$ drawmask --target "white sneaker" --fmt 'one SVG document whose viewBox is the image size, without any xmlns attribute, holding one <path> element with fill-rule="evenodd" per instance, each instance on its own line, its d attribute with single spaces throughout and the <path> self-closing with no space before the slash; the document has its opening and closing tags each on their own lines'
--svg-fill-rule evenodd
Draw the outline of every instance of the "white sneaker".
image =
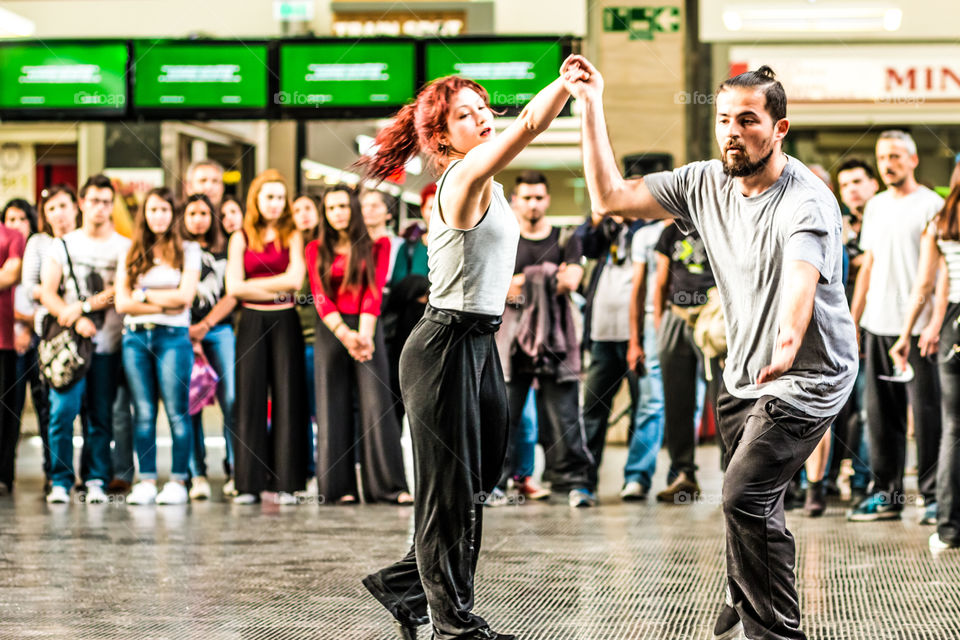
<svg viewBox="0 0 960 640">
<path fill-rule="evenodd" d="M 620 494 L 621 499 L 625 501 L 639 501 L 646 500 L 649 491 L 648 488 L 636 481 L 630 481 L 625 484 Z"/>
<path fill-rule="evenodd" d="M 57 504 L 68 503 L 70 500 L 69 490 L 64 487 L 57 485 L 53 485 L 46 497 L 46 502 L 52 504 Z"/>
<path fill-rule="evenodd" d="M 142 481 L 135 484 L 126 499 L 127 504 L 138 505 L 150 505 L 156 503 L 157 493 L 156 485 L 152 482 Z"/>
<path fill-rule="evenodd" d="M 286 492 L 279 492 L 276 497 L 275 503 L 279 505 L 299 505 L 299 500 L 296 495 Z"/>
<path fill-rule="evenodd" d="M 929 538 L 928 542 L 930 550 L 936 552 L 958 547 L 958 545 L 949 543 L 942 540 L 937 532 L 934 532 Z"/>
<path fill-rule="evenodd" d="M 211 488 L 209 482 L 205 477 L 200 476 L 192 479 L 191 485 L 192 485 L 189 491 L 189 496 L 191 500 L 208 500 L 211 496 Z"/>
<path fill-rule="evenodd" d="M 245 493 L 234 496 L 232 500 L 233 504 L 242 505 L 250 505 L 254 504 L 259 501 L 259 497 L 253 494 L 249 493 Z"/>
<path fill-rule="evenodd" d="M 107 495 L 103 490 L 102 483 L 97 481 L 91 481 L 86 484 L 86 503 L 90 504 L 95 503 L 105 503 L 109 500 Z"/>
<path fill-rule="evenodd" d="M 185 485 L 179 482 L 169 481 L 164 484 L 163 490 L 156 496 L 156 503 L 159 505 L 182 505 L 188 503 L 188 492 Z"/>
<path fill-rule="evenodd" d="M 222 491 L 224 497 L 235 497 L 237 494 L 234 481 L 231 477 L 223 486 Z"/>
<path fill-rule="evenodd" d="M 310 497 L 316 497 L 319 495 L 318 480 L 316 476 L 314 476 L 307 482 L 306 487 L 305 494 Z"/>
</svg>

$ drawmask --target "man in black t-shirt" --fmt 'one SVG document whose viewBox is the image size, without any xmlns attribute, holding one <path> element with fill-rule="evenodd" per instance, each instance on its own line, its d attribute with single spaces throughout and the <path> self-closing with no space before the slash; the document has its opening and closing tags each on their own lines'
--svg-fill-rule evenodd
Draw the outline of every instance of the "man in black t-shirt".
<svg viewBox="0 0 960 640">
<path fill-rule="evenodd" d="M 503 329 L 498 333 L 497 340 L 507 383 L 511 434 L 502 486 L 510 476 L 516 476 L 513 463 L 524 455 L 517 447 L 532 446 L 520 433 L 521 414 L 532 383 L 536 380 L 538 384 L 539 439 L 544 448 L 546 463 L 544 478 L 551 480 L 553 492 L 567 492 L 570 506 L 593 506 L 597 500 L 589 487 L 589 474 L 593 461 L 586 444 L 579 402 L 579 335 L 571 323 L 569 293 L 577 289 L 584 272 L 581 265 L 582 247 L 579 238 L 573 236 L 565 243 L 561 242 L 560 229 L 550 225 L 545 216 L 550 201 L 546 178 L 539 171 L 525 171 L 518 176 L 512 204 L 521 228 L 515 270 L 504 313 Z M 547 277 L 549 295 L 540 297 L 540 305 L 546 299 L 554 310 L 559 310 L 559 317 L 551 316 L 548 335 L 537 337 L 552 345 L 564 344 L 562 352 L 544 349 L 542 356 L 532 357 L 517 344 L 517 336 L 520 320 L 525 310 L 538 303 L 527 278 L 531 267 L 557 268 L 555 275 Z M 534 497 L 532 482 L 528 477 L 514 477 L 518 490 L 529 497 Z"/>
<path fill-rule="evenodd" d="M 708 379 L 708 392 L 704 404 L 709 403 L 712 412 L 718 395 L 721 372 L 718 358 L 705 358 L 701 348 L 695 343 L 693 326 L 700 309 L 707 304 L 711 291 L 716 285 L 703 242 L 697 231 L 687 236 L 674 224 L 668 224 L 655 247 L 657 263 L 657 277 L 654 295 L 654 320 L 664 388 L 664 445 L 670 455 L 671 465 L 668 475 L 669 486 L 656 495 L 658 501 L 679 504 L 691 504 L 699 494 L 695 465 L 696 427 L 695 422 L 698 370 L 702 363 Z"/>
</svg>

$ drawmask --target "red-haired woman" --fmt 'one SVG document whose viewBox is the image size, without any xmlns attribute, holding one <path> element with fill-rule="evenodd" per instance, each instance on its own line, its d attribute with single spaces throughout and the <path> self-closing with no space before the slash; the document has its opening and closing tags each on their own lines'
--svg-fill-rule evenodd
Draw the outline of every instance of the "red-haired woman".
<svg viewBox="0 0 960 640">
<path fill-rule="evenodd" d="M 960 165 L 958 163 L 952 188 L 943 208 L 929 223 L 922 237 L 920 263 L 913 293 L 913 303 L 901 335 L 889 352 L 900 370 L 906 370 L 908 361 L 937 354 L 937 337 L 924 331 L 918 339 L 912 336 L 914 326 L 937 286 L 938 273 L 947 274 L 937 291 L 933 322 L 941 321 L 939 336 L 939 367 L 941 387 L 941 412 L 943 424 L 937 469 L 936 502 L 926 506 L 937 522 L 937 530 L 929 537 L 929 547 L 934 551 L 960 547 Z"/>
<path fill-rule="evenodd" d="M 493 336 L 499 325 L 515 263 L 519 232 L 518 223 L 494 177 L 559 114 L 569 96 L 559 78 L 534 97 L 517 119 L 497 136 L 487 90 L 470 80 L 453 75 L 433 81 L 377 135 L 378 152 L 367 160 L 368 175 L 381 180 L 422 150 L 436 169 L 442 169 L 430 229 L 429 258 L 430 284 L 429 305 L 404 347 L 400 365 L 400 381 L 415 453 L 415 531 L 413 547 L 401 561 L 363 579 L 365 586 L 397 620 L 403 638 L 416 638 L 416 625 L 431 621 L 435 638 L 513 639 L 493 631 L 483 619 L 472 613 L 475 568 L 480 545 L 484 497 L 495 487 L 503 464 L 508 430 L 505 384 Z"/>
<path fill-rule="evenodd" d="M 382 332 L 375 331 L 391 253 L 390 240 L 386 235 L 373 242 L 365 225 L 357 192 L 342 183 L 324 193 L 319 237 L 306 247 L 306 260 L 312 296 L 321 321 L 317 326 L 314 357 L 317 407 L 317 473 L 319 493 L 331 502 L 352 503 L 358 499 L 357 478 L 354 467 L 354 446 L 359 441 L 362 484 L 365 500 L 408 504 L 412 502 L 404 477 L 399 427 L 395 420 L 389 387 L 385 385 L 389 372 Z M 353 400 L 355 392 L 359 406 L 359 424 L 353 429 Z"/>
<path fill-rule="evenodd" d="M 286 182 L 278 171 L 268 170 L 254 178 L 249 190 L 243 228 L 232 235 L 229 242 L 226 281 L 227 293 L 241 301 L 241 310 L 236 339 L 236 400 L 235 487 L 238 494 L 233 503 L 250 504 L 259 501 L 261 491 L 279 491 L 278 500 L 281 504 L 296 504 L 295 491 L 303 490 L 306 480 L 306 462 L 303 445 L 307 435 L 305 372 L 303 336 L 295 304 L 295 294 L 305 278 L 302 237 L 293 220 Z M 271 404 L 268 429 L 268 398 Z"/>
</svg>

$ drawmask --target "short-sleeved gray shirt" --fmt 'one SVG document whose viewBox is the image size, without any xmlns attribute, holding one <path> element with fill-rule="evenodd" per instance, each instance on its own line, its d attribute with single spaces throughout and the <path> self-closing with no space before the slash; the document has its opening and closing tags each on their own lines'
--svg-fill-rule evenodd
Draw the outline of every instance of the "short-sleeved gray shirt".
<svg viewBox="0 0 960 640">
<path fill-rule="evenodd" d="M 835 197 L 818 178 L 797 160 L 790 156 L 778 181 L 762 193 L 751 197 L 743 196 L 734 178 L 724 175 L 720 160 L 690 163 L 673 171 L 652 174 L 643 179 L 656 201 L 676 218 L 677 225 L 686 232 L 696 229 L 702 237 L 715 275 L 724 311 L 729 346 L 723 379 L 729 393 L 746 400 L 772 395 L 812 416 L 825 417 L 837 414 L 851 392 L 858 369 L 857 343 L 854 324 L 846 303 L 842 278 L 841 214 Z M 809 263 L 820 272 L 811 320 L 791 369 L 776 380 L 760 385 L 754 383 L 761 370 L 770 364 L 777 335 L 785 263 L 799 260 Z"/>
</svg>

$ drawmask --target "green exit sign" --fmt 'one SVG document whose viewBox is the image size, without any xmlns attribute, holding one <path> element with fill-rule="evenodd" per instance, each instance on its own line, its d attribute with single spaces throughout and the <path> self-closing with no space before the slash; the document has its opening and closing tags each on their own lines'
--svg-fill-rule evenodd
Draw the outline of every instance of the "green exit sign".
<svg viewBox="0 0 960 640">
<path fill-rule="evenodd" d="M 312 20 L 314 16 L 314 5 L 313 0 L 274 0 L 273 5 L 274 19 L 278 21 L 291 22 L 303 22 Z"/>
<path fill-rule="evenodd" d="M 629 34 L 629 40 L 636 40 L 653 41 L 655 33 L 675 33 L 680 31 L 680 9 L 676 7 L 611 7 L 604 9 L 603 18 L 603 28 L 605 32 L 620 32 Z"/>
</svg>

